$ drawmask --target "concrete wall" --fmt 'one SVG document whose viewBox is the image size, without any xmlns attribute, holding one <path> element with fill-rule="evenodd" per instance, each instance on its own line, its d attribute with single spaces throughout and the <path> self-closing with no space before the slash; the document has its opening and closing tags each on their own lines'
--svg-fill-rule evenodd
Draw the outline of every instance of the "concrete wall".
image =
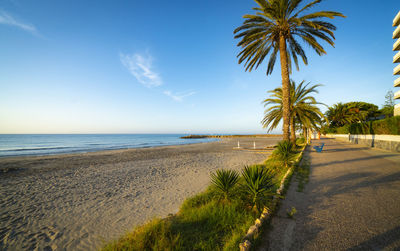
<svg viewBox="0 0 400 251">
<path fill-rule="evenodd" d="M 366 135 L 344 134 L 327 134 L 326 137 L 334 138 L 340 140 L 362 145 L 386 150 L 400 153 L 400 135 Z"/>
</svg>

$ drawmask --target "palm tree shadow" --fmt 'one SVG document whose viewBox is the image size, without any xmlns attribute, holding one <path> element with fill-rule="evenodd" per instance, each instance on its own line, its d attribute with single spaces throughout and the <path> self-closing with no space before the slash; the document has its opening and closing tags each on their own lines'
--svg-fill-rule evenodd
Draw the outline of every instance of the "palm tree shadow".
<svg viewBox="0 0 400 251">
<path fill-rule="evenodd" d="M 330 149 L 326 149 L 325 151 L 325 149 L 322 151 L 327 152 L 338 152 L 353 151 L 367 150 L 371 148 L 365 147 L 359 147 L 357 148 L 350 148 L 342 149 L 344 148 Z"/>
<path fill-rule="evenodd" d="M 297 221 L 297 226 L 308 238 L 304 240 L 299 239 L 299 241 L 294 243 L 293 249 L 300 250 L 307 248 L 308 243 L 312 242 L 317 237 L 319 233 L 325 230 L 325 227 L 319 224 L 312 224 L 315 219 L 312 212 L 317 208 L 320 210 L 329 210 L 333 205 L 324 203 L 327 197 L 331 197 L 342 194 L 355 194 L 360 193 L 360 189 L 365 188 L 373 188 L 381 186 L 391 186 L 400 181 L 400 171 L 395 171 L 386 175 L 380 175 L 380 172 L 368 171 L 355 172 L 342 175 L 337 177 L 325 179 L 307 185 L 305 192 L 309 202 L 307 206 L 298 210 L 298 211 L 305 212 L 301 217 L 305 220 Z M 400 240 L 400 226 L 398 226 L 384 233 L 377 234 L 368 240 L 347 250 L 381 250 L 392 245 L 400 247 L 398 243 Z M 383 157 L 382 156 L 374 156 L 343 161 L 335 161 L 331 163 L 341 163 L 378 158 Z M 329 190 L 321 190 L 321 187 L 325 187 Z M 329 164 L 328 162 L 323 164 L 318 164 L 321 166 Z M 392 156 L 394 155 L 388 154 L 384 156 Z M 313 165 L 312 168 L 313 168 L 318 165 Z"/>
<path fill-rule="evenodd" d="M 325 194 L 325 196 L 332 196 L 340 194 L 351 193 L 357 192 L 358 189 L 368 187 L 372 187 L 379 186 L 383 184 L 387 186 L 392 182 L 396 182 L 400 180 L 400 170 L 399 172 L 393 173 L 389 175 L 379 177 L 373 180 L 369 179 L 365 179 L 377 173 L 370 172 L 358 173 L 354 173 L 334 178 L 335 179 L 321 181 L 320 184 L 324 184 L 331 187 Z M 363 179 L 361 181 L 354 184 L 345 184 L 348 182 L 353 181 L 359 179 Z"/>
<path fill-rule="evenodd" d="M 397 155 L 399 154 L 385 154 L 383 155 L 371 156 L 367 157 L 357 158 L 338 161 L 324 162 L 326 163 L 313 164 L 313 167 L 317 167 L 322 166 L 336 164 L 342 164 L 352 162 L 369 160 L 376 159 L 381 159 L 387 157 L 399 156 Z"/>
<path fill-rule="evenodd" d="M 363 242 L 356 246 L 347 249 L 348 251 L 363 250 L 382 250 L 389 246 L 391 244 L 400 240 L 400 226 L 398 226 L 381 234 L 377 235 L 376 235 L 368 240 Z M 400 249 L 398 246 L 396 250 Z"/>
</svg>

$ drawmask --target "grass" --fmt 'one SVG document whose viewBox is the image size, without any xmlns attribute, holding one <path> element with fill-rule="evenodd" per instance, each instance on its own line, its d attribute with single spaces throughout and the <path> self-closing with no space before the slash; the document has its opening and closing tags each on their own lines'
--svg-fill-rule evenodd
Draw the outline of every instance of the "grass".
<svg viewBox="0 0 400 251">
<path fill-rule="evenodd" d="M 293 219 L 295 214 L 297 213 L 297 211 L 295 207 L 292 207 L 290 211 L 287 211 L 287 215 L 289 219 L 290 218 Z"/>
<path fill-rule="evenodd" d="M 244 177 L 240 177 L 238 184 L 232 187 L 229 193 L 232 194 L 229 200 L 221 200 L 221 193 L 215 185 L 210 185 L 206 191 L 185 200 L 177 214 L 163 219 L 155 219 L 143 225 L 136 228 L 119 239 L 105 245 L 102 249 L 106 251 L 113 250 L 237 250 L 239 244 L 250 226 L 254 224 L 254 220 L 260 215 L 253 210 L 254 204 L 249 196 L 243 189 L 245 182 Z M 261 165 L 252 165 L 266 169 L 273 174 L 273 186 L 271 190 L 275 191 L 280 186 L 280 182 L 287 170 L 278 159 L 274 157 L 270 157 Z M 268 207 L 272 197 L 263 204 Z"/>
<path fill-rule="evenodd" d="M 296 180 L 298 183 L 297 191 L 299 192 L 303 192 L 305 185 L 309 182 L 310 166 L 310 162 L 308 158 L 304 156 L 303 159 L 303 160 L 300 165 L 296 168 Z"/>
<path fill-rule="evenodd" d="M 234 199 L 230 202 L 221 203 L 215 197 L 215 190 L 210 188 L 205 192 L 197 195 L 185 201 L 176 215 L 163 219 L 155 219 L 148 223 L 135 229 L 132 233 L 129 233 L 120 239 L 105 246 L 102 250 L 231 250 L 236 248 L 247 230 L 257 216 L 250 210 L 248 210 L 248 205 L 240 199 Z"/>
<path fill-rule="evenodd" d="M 260 215 L 252 210 L 252 204 L 247 197 L 246 193 L 241 189 L 244 184 L 243 178 L 241 178 L 238 185 L 233 188 L 232 194 L 236 194 L 229 201 L 221 200 L 216 187 L 211 185 L 206 191 L 195 196 L 185 200 L 177 214 L 164 219 L 155 219 L 127 234 L 118 240 L 107 244 L 102 250 L 213 250 L 236 250 L 244 235 L 246 234 L 249 227 L 254 224 L 254 220 Z M 275 176 L 274 183 L 274 188 L 279 187 L 279 177 L 283 176 L 283 170 L 278 171 L 273 166 Z M 265 163 L 261 167 L 269 168 Z M 266 163 L 276 163 L 270 160 Z"/>
</svg>

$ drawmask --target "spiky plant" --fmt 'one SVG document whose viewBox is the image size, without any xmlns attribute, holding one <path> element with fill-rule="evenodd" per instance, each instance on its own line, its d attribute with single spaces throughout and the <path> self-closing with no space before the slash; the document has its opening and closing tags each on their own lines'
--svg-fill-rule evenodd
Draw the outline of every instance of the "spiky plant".
<svg viewBox="0 0 400 251">
<path fill-rule="evenodd" d="M 229 201 L 230 199 L 231 194 L 232 190 L 238 182 L 239 180 L 239 173 L 233 170 L 228 170 L 222 169 L 220 170 L 215 171 L 217 172 L 211 174 L 211 182 L 212 184 L 216 189 L 219 194 L 223 196 L 226 201 Z"/>
<path fill-rule="evenodd" d="M 289 141 L 283 140 L 278 143 L 277 147 L 273 153 L 274 157 L 283 163 L 286 169 L 287 169 L 290 164 L 292 163 L 296 156 L 294 144 L 293 144 Z"/>
<path fill-rule="evenodd" d="M 244 178 L 245 184 L 244 182 L 245 193 L 248 194 L 251 199 L 252 204 L 254 209 L 257 213 L 261 209 L 267 197 L 273 194 L 270 190 L 274 187 L 273 178 L 273 174 L 267 169 L 262 166 L 258 165 L 251 166 L 245 166 L 242 172 L 242 177 Z"/>
<path fill-rule="evenodd" d="M 337 28 L 332 24 L 323 20 L 324 18 L 344 17 L 344 15 L 338 12 L 328 11 L 319 11 L 312 13 L 305 13 L 323 0 L 316 0 L 309 2 L 301 7 L 303 0 L 255 0 L 258 6 L 253 8 L 257 13 L 243 16 L 244 20 L 243 25 L 234 30 L 235 38 L 241 39 L 238 45 L 243 50 L 238 54 L 239 60 L 239 64 L 244 62 L 246 70 L 250 71 L 257 68 L 264 60 L 268 55 L 269 59 L 266 73 L 268 75 L 272 73 L 279 51 L 281 69 L 283 102 L 283 135 L 284 140 L 289 140 L 290 105 L 289 80 L 291 71 L 292 59 L 297 69 L 299 69 L 298 62 L 299 56 L 306 65 L 308 62 L 306 54 L 298 40 L 309 46 L 319 55 L 327 54 L 323 47 L 316 39 L 323 40 L 334 47 L 334 32 Z"/>
</svg>

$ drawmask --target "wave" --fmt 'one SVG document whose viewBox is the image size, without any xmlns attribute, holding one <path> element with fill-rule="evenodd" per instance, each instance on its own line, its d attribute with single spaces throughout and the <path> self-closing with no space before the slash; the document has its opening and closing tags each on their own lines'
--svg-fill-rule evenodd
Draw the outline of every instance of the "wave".
<svg viewBox="0 0 400 251">
<path fill-rule="evenodd" d="M 44 147 L 24 148 L 20 148 L 10 149 L 0 150 L 0 152 L 11 152 L 30 151 L 36 151 L 51 150 L 66 149 L 71 148 L 73 147 L 68 147 L 64 146 L 62 147 Z"/>
</svg>

